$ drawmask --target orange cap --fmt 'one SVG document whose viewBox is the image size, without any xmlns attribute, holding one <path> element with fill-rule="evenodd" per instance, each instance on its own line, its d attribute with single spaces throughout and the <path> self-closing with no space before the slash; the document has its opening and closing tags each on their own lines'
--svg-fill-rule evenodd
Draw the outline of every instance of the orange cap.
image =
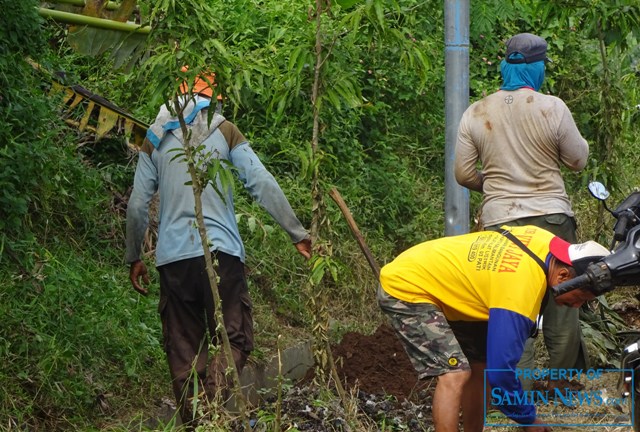
<svg viewBox="0 0 640 432">
<path fill-rule="evenodd" d="M 215 83 L 215 73 L 208 73 L 197 76 L 191 93 L 200 94 L 212 98 L 213 92 L 213 87 L 218 86 Z M 189 92 L 189 85 L 185 80 L 180 87 L 180 93 L 185 94 Z M 181 68 L 181 72 L 187 72 L 189 66 L 184 66 Z M 222 100 L 222 97 L 219 93 L 217 96 L 217 100 Z"/>
</svg>

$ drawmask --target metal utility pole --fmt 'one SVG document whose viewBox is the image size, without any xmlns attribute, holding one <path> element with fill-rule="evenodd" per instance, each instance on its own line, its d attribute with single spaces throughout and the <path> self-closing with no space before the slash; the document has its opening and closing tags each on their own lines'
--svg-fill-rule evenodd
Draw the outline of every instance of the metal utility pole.
<svg viewBox="0 0 640 432">
<path fill-rule="evenodd" d="M 469 233 L 469 191 L 456 182 L 454 174 L 454 154 L 458 128 L 461 116 L 469 104 L 469 0 L 445 0 L 445 113 L 445 125 L 446 129 L 445 142 L 445 236 Z"/>
</svg>

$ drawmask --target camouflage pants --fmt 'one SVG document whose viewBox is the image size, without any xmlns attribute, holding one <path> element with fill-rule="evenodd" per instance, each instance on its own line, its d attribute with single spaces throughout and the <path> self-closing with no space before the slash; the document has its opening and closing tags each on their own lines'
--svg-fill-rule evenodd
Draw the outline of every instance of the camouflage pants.
<svg viewBox="0 0 640 432">
<path fill-rule="evenodd" d="M 384 313 L 389 317 L 392 326 L 401 340 L 410 359 L 420 378 L 431 376 L 437 376 L 457 370 L 470 370 L 469 361 L 453 331 L 442 312 L 436 305 L 429 303 L 413 303 L 405 302 L 388 295 L 380 286 L 377 295 L 379 305 Z"/>
</svg>

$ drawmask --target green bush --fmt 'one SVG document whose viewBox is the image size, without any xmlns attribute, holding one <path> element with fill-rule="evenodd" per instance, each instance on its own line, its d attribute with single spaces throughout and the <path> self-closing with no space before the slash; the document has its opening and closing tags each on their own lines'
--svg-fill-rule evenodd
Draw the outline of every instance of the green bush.
<svg viewBox="0 0 640 432">
<path fill-rule="evenodd" d="M 82 425 L 96 424 L 117 413 L 124 415 L 150 402 L 139 396 L 165 382 L 166 367 L 160 341 L 160 326 L 157 317 L 155 296 L 141 297 L 129 286 L 124 266 L 120 266 L 120 256 L 96 247 L 86 247 L 85 251 L 73 250 L 62 240 L 58 246 L 49 250 L 43 248 L 31 249 L 37 256 L 37 266 L 29 276 L 13 277 L 6 273 L 1 273 L 0 312 L 3 317 L 0 327 L 0 360 L 4 365 L 0 374 L 0 415 L 4 420 L 2 427 L 36 430 L 73 430 L 85 429 Z"/>
</svg>

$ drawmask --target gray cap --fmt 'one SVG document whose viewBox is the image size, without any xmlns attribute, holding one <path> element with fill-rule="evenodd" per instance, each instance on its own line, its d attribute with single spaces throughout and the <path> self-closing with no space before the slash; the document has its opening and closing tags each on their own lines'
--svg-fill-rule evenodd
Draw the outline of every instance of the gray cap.
<svg viewBox="0 0 640 432">
<path fill-rule="evenodd" d="M 522 63 L 531 63 L 539 61 L 551 61 L 546 57 L 547 43 L 543 38 L 529 33 L 520 33 L 510 38 L 506 43 L 506 61 L 513 64 Z M 511 55 L 516 53 L 520 54 L 525 58 L 510 58 Z"/>
</svg>

